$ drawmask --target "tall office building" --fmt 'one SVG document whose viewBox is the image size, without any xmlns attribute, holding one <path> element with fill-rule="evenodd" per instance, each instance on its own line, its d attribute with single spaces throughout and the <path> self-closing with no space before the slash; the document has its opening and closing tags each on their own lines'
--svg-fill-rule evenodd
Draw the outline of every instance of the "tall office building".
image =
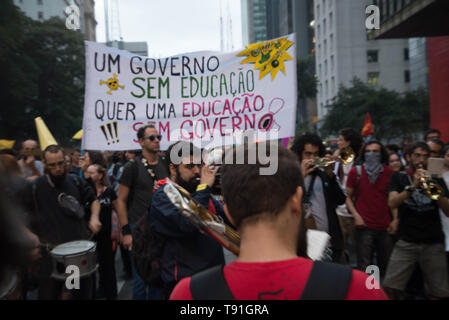
<svg viewBox="0 0 449 320">
<path fill-rule="evenodd" d="M 366 7 L 373 2 L 369 0 L 314 0 L 315 31 L 316 41 L 316 67 L 319 83 L 317 100 L 318 106 L 318 118 L 322 121 L 327 112 L 326 105 L 330 104 L 338 92 L 340 85 L 349 86 L 354 77 L 375 86 L 384 87 L 401 92 L 407 91 L 410 87 L 409 44 L 407 39 L 383 40 L 368 40 L 365 22 L 367 17 L 365 12 Z"/>
<path fill-rule="evenodd" d="M 242 37 L 244 45 L 267 40 L 283 36 L 292 33 L 296 33 L 296 54 L 297 58 L 305 58 L 314 55 L 314 31 L 310 24 L 313 19 L 313 0 L 242 0 Z M 299 126 L 306 122 L 312 123 L 316 113 L 316 101 L 312 99 L 298 101 L 297 116 L 297 125 Z"/>
<path fill-rule="evenodd" d="M 55 16 L 59 17 L 65 21 L 67 17 L 66 9 L 69 5 L 73 4 L 77 5 L 80 10 L 80 31 L 84 34 L 84 38 L 87 40 L 96 41 L 95 28 L 97 23 L 95 19 L 94 10 L 94 0 L 14 0 L 14 4 L 20 8 L 27 16 L 35 20 L 43 21 Z"/>
</svg>

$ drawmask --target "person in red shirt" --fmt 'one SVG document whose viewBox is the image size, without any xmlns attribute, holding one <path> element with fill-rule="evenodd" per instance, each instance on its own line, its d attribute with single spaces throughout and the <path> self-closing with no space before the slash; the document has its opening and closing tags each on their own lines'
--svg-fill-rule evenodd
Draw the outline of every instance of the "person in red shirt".
<svg viewBox="0 0 449 320">
<path fill-rule="evenodd" d="M 353 167 L 349 173 L 347 183 L 347 196 L 346 203 L 349 210 L 354 217 L 355 227 L 355 237 L 358 269 L 364 271 L 368 266 L 373 264 L 372 257 L 375 249 L 377 256 L 377 265 L 379 266 L 381 279 L 385 273 L 388 261 L 392 250 L 393 244 L 392 239 L 389 233 L 393 233 L 397 230 L 398 222 L 397 212 L 393 211 L 393 220 L 390 219 L 388 203 L 388 190 L 391 176 L 393 171 L 388 165 L 388 155 L 386 150 L 380 142 L 373 140 L 362 147 L 361 154 L 362 165 Z M 355 197 L 355 206 L 353 199 Z"/>
<path fill-rule="evenodd" d="M 237 146 L 233 153 L 227 154 L 222 171 L 222 190 L 225 202 L 225 211 L 227 216 L 238 229 L 241 238 L 240 251 L 237 260 L 221 268 L 225 285 L 229 291 L 228 298 L 240 300 L 271 300 L 280 299 L 296 300 L 304 298 L 303 294 L 310 286 L 309 279 L 319 264 L 307 258 L 307 241 L 302 204 L 304 184 L 298 159 L 292 152 L 279 146 L 273 149 L 260 147 L 261 143 Z M 358 299 L 381 300 L 388 299 L 375 280 L 370 282 L 368 275 L 357 270 L 352 270 L 345 266 L 329 263 L 333 270 L 338 267 L 338 272 L 334 273 L 334 280 L 349 274 L 342 299 Z M 199 284 L 195 281 L 208 270 L 190 277 L 186 277 L 177 284 L 170 297 L 171 300 L 189 300 L 195 298 Z M 269 150 L 269 166 L 276 160 L 277 170 L 273 175 L 262 175 L 260 169 L 267 167 L 267 157 L 261 159 L 260 150 Z M 320 296 L 320 290 L 324 291 L 321 286 L 313 286 L 318 292 L 318 298 L 329 298 L 341 288 L 333 285 L 336 281 L 332 281 L 328 297 Z M 203 288 L 207 286 L 210 291 L 205 294 L 206 299 L 217 297 L 217 288 L 203 281 Z M 235 157 L 245 154 L 244 164 L 230 164 Z"/>
</svg>

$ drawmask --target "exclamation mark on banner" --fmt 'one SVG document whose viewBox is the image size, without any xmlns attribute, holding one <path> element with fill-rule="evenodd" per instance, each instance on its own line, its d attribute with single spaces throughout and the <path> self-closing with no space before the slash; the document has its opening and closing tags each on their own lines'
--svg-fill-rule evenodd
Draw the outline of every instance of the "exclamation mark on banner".
<svg viewBox="0 0 449 320">
<path fill-rule="evenodd" d="M 112 139 L 112 141 L 115 145 L 116 141 L 113 139 L 115 139 L 112 131 L 112 125 L 111 123 L 107 123 L 107 127 L 109 132 Z"/>
<path fill-rule="evenodd" d="M 115 132 L 117 140 L 117 143 L 119 143 L 118 128 L 118 124 L 116 120 L 115 122 L 113 122 Z"/>
<path fill-rule="evenodd" d="M 109 146 L 110 144 L 105 128 L 105 127 L 106 126 L 102 125 L 100 127 L 108 143 Z"/>
</svg>

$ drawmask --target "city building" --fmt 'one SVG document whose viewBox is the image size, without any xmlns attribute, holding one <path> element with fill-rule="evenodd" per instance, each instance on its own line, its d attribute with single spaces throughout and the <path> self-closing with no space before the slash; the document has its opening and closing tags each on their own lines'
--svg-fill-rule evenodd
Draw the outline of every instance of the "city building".
<svg viewBox="0 0 449 320">
<path fill-rule="evenodd" d="M 317 99 L 319 127 L 328 111 L 326 107 L 337 95 L 341 85 L 350 86 L 352 81 L 356 77 L 374 86 L 385 87 L 402 93 L 410 89 L 409 43 L 407 39 L 383 40 L 369 40 L 365 24 L 366 16 L 365 12 L 366 8 L 373 1 L 365 0 L 314 0 L 316 67 L 319 83 Z"/>
<path fill-rule="evenodd" d="M 296 32 L 296 55 L 300 60 L 314 55 L 314 29 L 309 25 L 313 20 L 313 0 L 241 0 L 242 24 L 242 35 L 243 45 L 264 41 Z M 315 99 L 298 100 L 296 124 L 298 128 L 305 123 L 309 124 L 311 130 L 317 115 Z M 311 73 L 315 73 L 314 62 L 313 60 Z"/>
<path fill-rule="evenodd" d="M 447 143 L 449 139 L 449 45 L 449 25 L 447 22 L 447 14 L 449 11 L 449 1 L 445 0 L 404 0 L 400 1 L 386 0 L 374 0 L 373 4 L 379 7 L 380 13 L 380 29 L 373 32 L 373 38 L 380 39 L 411 38 L 427 38 L 421 41 L 413 48 L 417 55 L 427 55 L 428 68 L 423 67 L 419 63 L 413 67 L 418 70 L 416 76 L 418 80 L 424 69 L 428 69 L 428 84 L 430 99 L 430 122 L 429 126 L 440 130 L 442 134 L 442 140 Z M 412 50 L 410 50 L 410 56 L 412 56 Z"/>
<path fill-rule="evenodd" d="M 94 12 L 94 0 L 14 0 L 14 4 L 20 8 L 27 16 L 35 20 L 43 21 L 55 16 L 59 17 L 65 21 L 68 16 L 66 8 L 74 3 L 80 9 L 80 31 L 84 34 L 84 39 L 94 41 L 96 40 L 95 30 L 97 22 L 96 23 Z"/>
</svg>

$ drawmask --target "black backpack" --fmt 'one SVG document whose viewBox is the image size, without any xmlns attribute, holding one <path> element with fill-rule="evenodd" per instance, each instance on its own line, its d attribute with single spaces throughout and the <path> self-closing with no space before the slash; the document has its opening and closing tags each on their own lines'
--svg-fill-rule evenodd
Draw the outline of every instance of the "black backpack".
<svg viewBox="0 0 449 320">
<path fill-rule="evenodd" d="M 137 222 L 132 234 L 133 239 L 132 256 L 133 264 L 136 271 L 143 281 L 149 285 L 156 288 L 163 288 L 163 283 L 161 278 L 162 256 L 163 250 L 166 242 L 166 238 L 153 230 L 149 224 L 148 218 L 148 214 L 146 214 Z"/>
<path fill-rule="evenodd" d="M 298 299 L 303 300 L 343 300 L 345 299 L 352 280 L 352 269 L 346 266 L 318 261 L 315 261 L 307 282 L 302 294 Z M 235 300 L 231 292 L 224 277 L 223 266 L 219 265 L 203 271 L 192 276 L 190 283 L 190 289 L 193 300 Z"/>
<path fill-rule="evenodd" d="M 157 288 L 163 288 L 163 283 L 161 277 L 162 255 L 166 240 L 164 236 L 158 233 L 151 228 L 149 222 L 149 216 L 150 212 L 149 212 L 141 217 L 136 224 L 132 233 L 133 242 L 131 258 L 136 271 L 143 281 L 152 287 Z M 133 160 L 133 181 L 136 181 L 138 172 L 137 162 L 141 158 L 137 158 L 138 160 Z M 131 188 L 128 201 L 134 192 Z M 160 157 L 159 161 L 163 161 Z"/>
</svg>

